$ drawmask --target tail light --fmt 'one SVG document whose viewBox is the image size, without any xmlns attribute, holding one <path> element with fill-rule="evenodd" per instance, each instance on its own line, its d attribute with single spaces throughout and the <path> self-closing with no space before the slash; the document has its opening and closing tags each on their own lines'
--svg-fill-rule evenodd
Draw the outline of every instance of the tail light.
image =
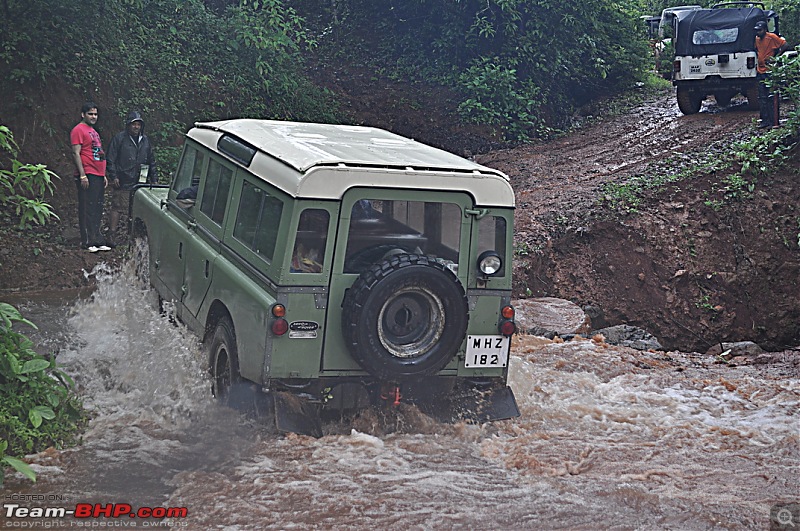
<svg viewBox="0 0 800 531">
<path fill-rule="evenodd" d="M 751 56 L 747 58 L 747 60 L 746 64 L 748 69 L 752 69 L 755 68 L 756 58 L 752 56 Z"/>
<path fill-rule="evenodd" d="M 278 336 L 284 335 L 289 329 L 288 323 L 285 318 L 286 310 L 282 304 L 274 304 L 271 308 L 271 315 L 275 318 L 271 325 L 271 329 L 272 333 Z"/>
<path fill-rule="evenodd" d="M 512 305 L 506 305 L 501 310 L 501 319 L 499 323 L 499 330 L 502 335 L 509 337 L 516 333 L 517 329 L 514 319 L 515 317 L 515 311 Z"/>
<path fill-rule="evenodd" d="M 673 63 L 673 71 L 676 72 L 680 72 L 681 68 L 681 64 L 680 60 L 675 60 Z"/>
</svg>

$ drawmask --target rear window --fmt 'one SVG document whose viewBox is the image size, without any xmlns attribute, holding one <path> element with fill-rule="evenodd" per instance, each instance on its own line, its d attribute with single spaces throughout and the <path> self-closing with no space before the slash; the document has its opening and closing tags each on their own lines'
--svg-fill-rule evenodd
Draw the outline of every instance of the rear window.
<svg viewBox="0 0 800 531">
<path fill-rule="evenodd" d="M 707 30 L 701 30 L 693 32 L 692 40 L 693 44 L 698 45 L 721 44 L 727 44 L 736 42 L 739 32 L 738 28 L 728 28 L 730 29 Z"/>
<path fill-rule="evenodd" d="M 293 252 L 290 272 L 295 273 L 319 273 L 323 271 L 330 215 L 326 210 L 309 208 L 303 211 L 300 217 Z"/>
<path fill-rule="evenodd" d="M 462 213 L 459 205 L 450 203 L 371 199 L 362 199 L 353 205 L 345 261 L 345 273 L 359 273 L 371 264 L 386 258 L 396 253 L 409 253 L 431 255 L 437 258 L 454 271 L 457 271 L 459 257 Z"/>
<path fill-rule="evenodd" d="M 506 250 L 507 226 L 506 221 L 503 217 L 487 216 L 479 219 L 479 239 L 477 251 L 479 255 L 485 251 L 495 251 L 502 257 L 506 257 Z M 494 275 L 496 277 L 504 277 L 506 273 L 505 266 L 505 261 L 503 261 L 503 268 Z"/>
</svg>

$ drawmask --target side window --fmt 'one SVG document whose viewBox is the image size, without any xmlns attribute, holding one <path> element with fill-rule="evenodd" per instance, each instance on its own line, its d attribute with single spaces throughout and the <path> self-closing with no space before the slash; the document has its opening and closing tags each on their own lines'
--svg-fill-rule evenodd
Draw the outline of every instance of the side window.
<svg viewBox="0 0 800 531">
<path fill-rule="evenodd" d="M 462 213 L 459 205 L 450 203 L 392 200 L 364 199 L 355 203 L 352 210 L 345 260 L 344 273 L 359 273 L 370 265 L 397 253 L 410 253 L 431 255 L 442 260 L 455 271 L 458 263 Z"/>
<path fill-rule="evenodd" d="M 478 233 L 478 256 L 485 251 L 491 250 L 495 251 L 502 257 L 504 266 L 495 276 L 500 277 L 505 276 L 506 239 L 507 229 L 506 221 L 503 217 L 487 216 L 479 220 Z"/>
<path fill-rule="evenodd" d="M 268 261 L 272 260 L 274 254 L 283 207 L 283 203 L 277 198 L 266 191 L 249 182 L 244 181 L 233 236 L 248 248 Z"/>
<path fill-rule="evenodd" d="M 181 165 L 177 173 L 176 178 L 173 184 L 173 190 L 179 193 L 193 186 L 198 186 L 202 172 L 204 159 L 204 154 L 193 147 L 187 147 L 182 160 Z"/>
<path fill-rule="evenodd" d="M 329 214 L 326 210 L 318 209 L 305 209 L 300 216 L 292 259 L 291 273 L 320 273 L 324 266 L 324 260 L 329 222 Z"/>
<path fill-rule="evenodd" d="M 201 211 L 218 224 L 222 225 L 226 205 L 228 197 L 233 174 L 233 171 L 214 160 L 210 160 L 202 198 Z"/>
</svg>

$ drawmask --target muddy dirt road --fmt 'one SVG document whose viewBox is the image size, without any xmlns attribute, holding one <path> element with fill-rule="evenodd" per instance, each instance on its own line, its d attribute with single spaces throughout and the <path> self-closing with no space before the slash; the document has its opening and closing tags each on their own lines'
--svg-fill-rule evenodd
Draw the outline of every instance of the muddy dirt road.
<svg viewBox="0 0 800 531">
<path fill-rule="evenodd" d="M 670 90 L 650 96 L 622 114 L 552 142 L 493 152 L 477 157 L 478 162 L 501 169 L 510 176 L 517 196 L 515 296 L 553 296 L 571 300 L 588 309 L 595 329 L 610 324 L 628 323 L 648 329 L 668 348 L 703 352 L 720 341 L 751 340 L 772 351 L 800 345 L 800 241 L 800 191 L 796 160 L 769 177 L 742 176 L 748 183 L 735 197 L 726 179 L 729 171 L 714 172 L 693 170 L 715 154 L 730 154 L 730 143 L 759 134 L 753 126 L 758 113 L 748 110 L 744 98 L 723 109 L 707 99 L 700 114 L 682 116 Z M 631 177 L 675 179 L 682 172 L 688 176 L 647 193 L 633 210 L 622 212 L 610 207 L 602 187 L 610 182 L 618 186 Z"/>
<path fill-rule="evenodd" d="M 512 178 L 518 201 L 518 242 L 534 248 L 545 245 L 548 238 L 559 231 L 558 226 L 567 223 L 561 230 L 565 232 L 573 228 L 568 223 L 579 220 L 592 210 L 603 184 L 646 171 L 648 165 L 664 161 L 678 154 L 685 154 L 685 164 L 697 159 L 695 153 L 705 149 L 713 142 L 725 142 L 736 136 L 743 137 L 742 131 L 752 126 L 755 114 L 747 109 L 746 100 L 738 100 L 726 108 L 719 108 L 712 99 L 706 100 L 701 113 L 689 116 L 681 115 L 671 91 L 656 94 L 616 117 L 579 130 L 573 134 L 556 141 L 494 152 L 476 158 L 479 162 L 503 170 Z"/>
</svg>

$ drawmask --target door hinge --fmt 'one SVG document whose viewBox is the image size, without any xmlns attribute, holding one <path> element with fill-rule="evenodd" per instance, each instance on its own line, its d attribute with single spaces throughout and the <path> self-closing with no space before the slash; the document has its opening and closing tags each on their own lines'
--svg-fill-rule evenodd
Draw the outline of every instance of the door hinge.
<svg viewBox="0 0 800 531">
<path fill-rule="evenodd" d="M 474 216 L 478 219 L 482 219 L 484 217 L 489 213 L 489 209 L 464 209 L 465 216 Z"/>
</svg>

